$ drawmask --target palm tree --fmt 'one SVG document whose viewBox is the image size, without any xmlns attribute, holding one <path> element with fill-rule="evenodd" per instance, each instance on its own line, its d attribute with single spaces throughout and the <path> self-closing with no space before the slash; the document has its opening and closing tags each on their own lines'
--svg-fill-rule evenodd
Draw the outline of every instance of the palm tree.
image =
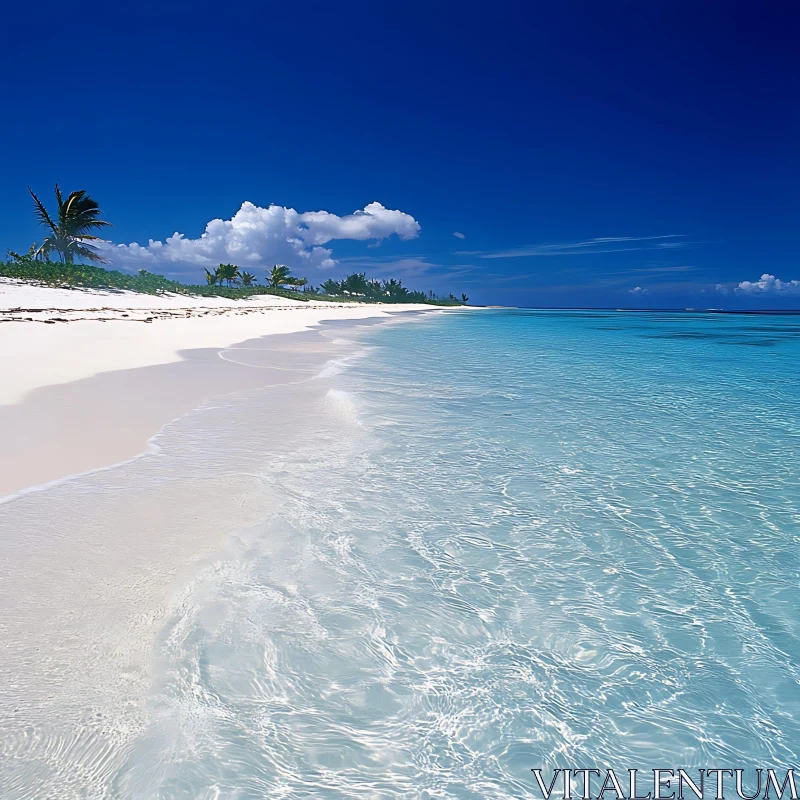
<svg viewBox="0 0 800 800">
<path fill-rule="evenodd" d="M 208 285 L 216 285 L 219 281 L 221 284 L 221 278 L 219 273 L 219 269 L 216 269 L 212 272 L 205 268 L 206 277 L 206 281 Z"/>
<path fill-rule="evenodd" d="M 389 280 L 383 282 L 383 289 L 390 300 L 395 300 L 395 301 L 408 298 L 409 293 L 408 289 L 402 285 L 402 280 L 389 279 Z"/>
<path fill-rule="evenodd" d="M 282 285 L 287 284 L 292 280 L 290 272 L 290 268 L 284 265 L 275 265 L 266 277 L 267 282 L 269 287 L 275 289 L 281 288 Z"/>
<path fill-rule="evenodd" d="M 462 293 L 461 296 L 462 301 L 465 305 L 467 303 L 469 299 L 467 295 L 464 293 Z"/>
<path fill-rule="evenodd" d="M 89 196 L 85 190 L 71 192 L 65 200 L 57 183 L 55 183 L 55 193 L 58 209 L 55 222 L 51 217 L 43 204 L 29 186 L 28 191 L 33 199 L 35 212 L 40 224 L 50 231 L 38 249 L 37 254 L 47 258 L 54 252 L 58 253 L 61 260 L 65 263 L 73 263 L 76 258 L 83 258 L 94 263 L 108 263 L 90 242 L 101 240 L 91 232 L 112 224 L 98 218 L 101 212 L 98 203 Z"/>
<path fill-rule="evenodd" d="M 286 283 L 296 289 L 300 289 L 306 286 L 308 282 L 306 278 L 299 278 L 291 277 L 287 279 Z"/>
<path fill-rule="evenodd" d="M 239 266 L 232 264 L 220 264 L 217 271 L 219 275 L 221 284 L 223 280 L 227 281 L 229 288 L 233 282 L 234 283 L 238 282 L 240 275 Z"/>
<path fill-rule="evenodd" d="M 257 276 L 247 271 L 243 271 L 241 275 L 241 282 L 243 286 L 251 286 L 255 284 L 258 280 Z"/>
<path fill-rule="evenodd" d="M 362 296 L 367 294 L 368 288 L 368 284 L 364 273 L 354 273 L 349 275 L 341 281 L 341 289 L 343 293 Z"/>
<path fill-rule="evenodd" d="M 328 279 L 320 286 L 327 294 L 336 295 L 341 294 L 341 288 L 340 284 L 336 281 L 332 279 Z"/>
</svg>

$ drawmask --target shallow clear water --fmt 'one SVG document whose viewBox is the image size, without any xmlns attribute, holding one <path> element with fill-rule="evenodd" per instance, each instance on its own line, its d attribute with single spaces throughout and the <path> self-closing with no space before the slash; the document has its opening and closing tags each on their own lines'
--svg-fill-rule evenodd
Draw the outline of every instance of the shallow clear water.
<svg viewBox="0 0 800 800">
<path fill-rule="evenodd" d="M 159 646 L 159 679 L 153 695 L 153 724 L 113 783 L 116 796 L 140 798 L 518 798 L 540 796 L 530 771 L 533 767 L 793 767 L 800 757 L 800 317 L 639 313 L 497 311 L 451 315 L 359 332 L 369 357 L 353 360 L 336 377 L 317 418 L 309 420 L 305 447 L 266 463 L 262 476 L 280 500 L 267 520 L 242 533 L 178 598 Z"/>
</svg>

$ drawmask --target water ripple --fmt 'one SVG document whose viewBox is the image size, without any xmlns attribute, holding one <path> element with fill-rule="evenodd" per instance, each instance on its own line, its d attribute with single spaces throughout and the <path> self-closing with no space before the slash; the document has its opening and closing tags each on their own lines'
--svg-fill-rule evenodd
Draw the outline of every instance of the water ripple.
<svg viewBox="0 0 800 800">
<path fill-rule="evenodd" d="M 800 431 L 797 327 L 780 320 L 688 315 L 534 314 L 517 311 L 464 316 L 361 333 L 372 355 L 343 369 L 303 449 L 265 464 L 262 479 L 282 499 L 265 521 L 240 535 L 235 555 L 209 566 L 177 601 L 158 651 L 162 667 L 154 693 L 152 725 L 114 781 L 114 796 L 129 798 L 534 798 L 531 767 L 796 764 L 800 755 L 800 487 L 796 468 Z"/>
</svg>

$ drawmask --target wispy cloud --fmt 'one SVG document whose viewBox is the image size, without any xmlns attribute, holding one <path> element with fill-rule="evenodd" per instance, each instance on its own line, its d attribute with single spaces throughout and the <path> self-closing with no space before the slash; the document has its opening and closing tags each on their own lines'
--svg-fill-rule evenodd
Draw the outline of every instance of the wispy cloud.
<svg viewBox="0 0 800 800">
<path fill-rule="evenodd" d="M 425 256 L 393 257 L 373 257 L 365 256 L 358 257 L 343 258 L 338 262 L 338 266 L 345 270 L 363 271 L 368 272 L 371 277 L 382 277 L 386 276 L 406 278 L 429 273 L 443 266 L 430 261 Z"/>
<path fill-rule="evenodd" d="M 689 265 L 652 265 L 654 266 L 636 267 L 627 270 L 623 270 L 604 273 L 607 275 L 626 275 L 649 274 L 659 274 L 680 273 L 694 271 L 697 267 Z"/>
<path fill-rule="evenodd" d="M 423 276 L 438 280 L 454 277 L 464 276 L 475 271 L 474 265 L 466 264 L 444 264 L 430 261 L 425 255 L 414 254 L 410 256 L 402 257 L 392 256 L 378 257 L 362 256 L 343 258 L 336 265 L 341 269 L 368 273 L 368 277 L 381 278 L 387 278 L 391 277 L 407 280 Z"/>
<path fill-rule="evenodd" d="M 589 255 L 594 254 L 622 252 L 649 249 L 662 246 L 666 240 L 679 239 L 683 237 L 682 233 L 665 235 L 638 237 L 599 237 L 584 241 L 569 243 L 555 243 L 530 245 L 495 251 L 459 251 L 457 255 L 471 255 L 486 259 L 526 257 L 535 256 Z M 611 245 L 622 245 L 618 247 L 611 247 Z"/>
<path fill-rule="evenodd" d="M 562 289 L 567 287 L 589 289 L 622 289 L 634 280 L 647 279 L 651 288 L 656 285 L 652 281 L 664 276 L 664 285 L 678 281 L 686 273 L 700 269 L 691 265 L 675 265 L 650 264 L 628 269 L 599 272 L 585 266 L 554 270 L 549 268 L 518 274 L 496 273 L 481 271 L 476 272 L 476 279 L 498 283 L 513 281 L 518 283 L 533 278 L 537 280 L 536 285 L 543 288 L 549 280 L 556 277 L 563 278 L 569 276 L 571 283 L 567 285 L 562 283 L 554 284 L 557 288 Z"/>
<path fill-rule="evenodd" d="M 453 236 L 462 240 L 464 240 L 466 237 L 463 233 L 459 232 L 455 231 L 457 232 L 453 232 Z"/>
</svg>

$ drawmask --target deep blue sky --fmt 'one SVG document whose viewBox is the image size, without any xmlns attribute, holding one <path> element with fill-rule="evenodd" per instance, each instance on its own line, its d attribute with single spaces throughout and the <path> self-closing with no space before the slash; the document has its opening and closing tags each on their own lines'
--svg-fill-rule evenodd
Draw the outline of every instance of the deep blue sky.
<svg viewBox="0 0 800 800">
<path fill-rule="evenodd" d="M 195 239 L 212 218 L 230 219 L 244 201 L 347 215 L 373 201 L 414 216 L 422 228 L 419 238 L 403 241 L 391 236 L 378 247 L 348 240 L 328 242 L 341 274 L 352 265 L 378 275 L 395 272 L 416 287 L 466 293 L 475 301 L 533 306 L 800 307 L 800 287 L 743 292 L 733 288 L 769 272 L 784 282 L 800 279 L 796 234 L 800 217 L 800 6 L 792 2 L 559 2 L 552 3 L 203 3 L 15 4 L 4 12 L 0 195 L 0 248 L 25 249 L 38 236 L 25 185 L 49 199 L 56 179 L 66 189 L 85 188 L 101 202 L 118 244 L 165 238 L 176 231 Z M 608 238 L 622 241 L 556 248 Z"/>
</svg>

